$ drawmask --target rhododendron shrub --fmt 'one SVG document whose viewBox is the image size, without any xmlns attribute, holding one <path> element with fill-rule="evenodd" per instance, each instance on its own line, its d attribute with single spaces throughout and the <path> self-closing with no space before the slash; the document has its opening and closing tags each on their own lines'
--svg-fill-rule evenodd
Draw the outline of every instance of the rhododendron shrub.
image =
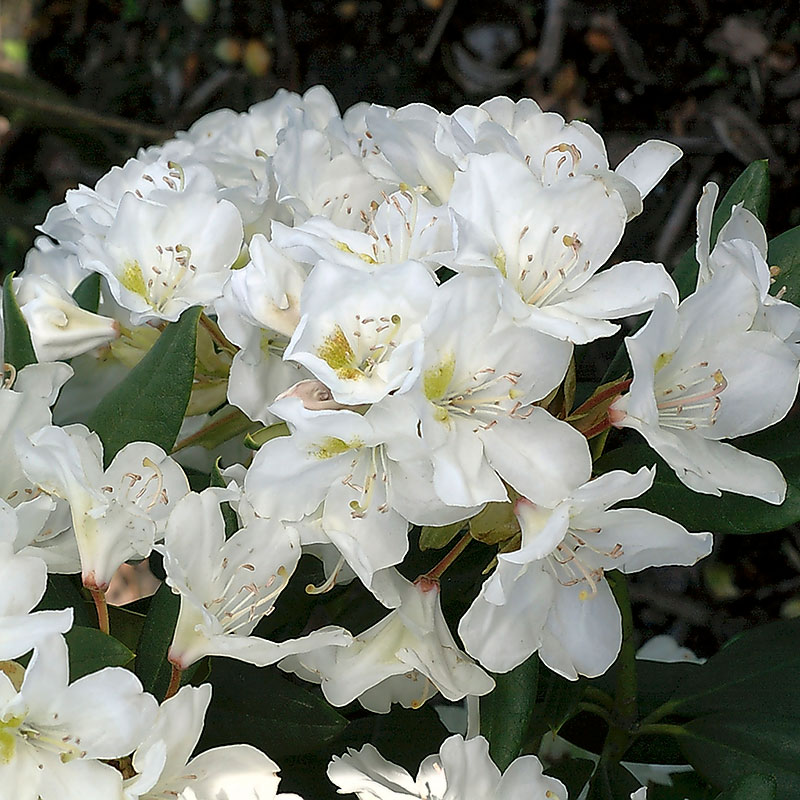
<svg viewBox="0 0 800 800">
<path fill-rule="evenodd" d="M 757 533 L 800 522 L 795 404 L 800 376 L 800 229 L 768 240 L 764 227 L 769 174 L 761 162 L 750 166 L 721 200 L 712 182 L 697 201 L 697 243 L 671 275 L 661 264 L 613 259 L 629 220 L 647 211 L 647 196 L 682 154 L 676 146 L 652 139 L 612 166 L 593 128 L 503 97 L 445 114 L 421 103 L 397 109 L 362 103 L 341 114 L 327 90 L 317 86 L 302 96 L 283 91 L 243 113 L 216 111 L 167 142 L 145 149 L 90 187 L 78 186 L 48 213 L 24 266 L 3 284 L 0 438 L 0 798 L 238 800 L 335 796 L 424 800 L 607 799 L 655 797 L 799 797 L 800 623 L 781 621 L 745 633 L 702 664 L 671 640 L 655 639 L 639 658 L 625 575 L 658 566 L 690 566 L 712 553 L 714 533 Z M 147 560 L 159 581 L 155 595 L 112 608 L 107 593 L 123 566 Z M 600 386 L 576 380 L 582 346 L 607 338 L 613 357 Z"/>
</svg>

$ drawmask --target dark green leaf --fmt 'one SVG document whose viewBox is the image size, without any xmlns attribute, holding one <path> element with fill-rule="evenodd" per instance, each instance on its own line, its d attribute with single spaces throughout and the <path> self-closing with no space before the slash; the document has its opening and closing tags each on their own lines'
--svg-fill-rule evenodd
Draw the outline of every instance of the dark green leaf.
<svg viewBox="0 0 800 800">
<path fill-rule="evenodd" d="M 153 442 L 169 452 L 175 443 L 189 401 L 194 373 L 197 324 L 202 309 L 196 307 L 185 310 L 178 322 L 169 324 L 151 349 L 123 381 L 104 397 L 90 417 L 89 426 L 99 434 L 104 446 L 104 459 L 107 466 L 121 448 L 131 442 L 140 441 Z"/>
<path fill-rule="evenodd" d="M 773 775 L 753 774 L 743 778 L 718 796 L 715 800 L 777 800 L 777 783 Z"/>
<path fill-rule="evenodd" d="M 642 496 L 631 501 L 627 505 L 646 509 L 673 519 L 692 531 L 710 531 L 718 533 L 748 534 L 775 531 L 800 520 L 800 457 L 774 457 L 789 484 L 784 504 L 776 506 L 757 499 L 723 492 L 722 497 L 696 493 L 680 482 L 670 467 L 645 444 L 629 444 L 605 454 L 595 465 L 595 472 L 604 473 L 614 469 L 635 470 L 642 466 L 658 465 L 653 487 Z M 769 436 L 779 437 L 781 428 L 779 424 Z M 785 447 L 791 447 L 792 442 L 784 440 Z"/>
<path fill-rule="evenodd" d="M 99 305 L 100 295 L 100 273 L 92 273 L 85 278 L 81 282 L 72 293 L 73 298 L 80 308 L 93 313 L 97 313 Z"/>
<path fill-rule="evenodd" d="M 781 234 L 769 242 L 768 256 L 767 260 L 769 265 L 778 267 L 780 271 L 776 278 L 772 291 L 773 294 L 783 290 L 782 298 L 797 305 L 800 304 L 800 225 Z"/>
<path fill-rule="evenodd" d="M 601 759 L 591 780 L 587 800 L 629 800 L 631 794 L 641 786 L 638 780 L 621 765 L 607 762 Z"/>
<path fill-rule="evenodd" d="M 129 663 L 134 657 L 134 653 L 116 639 L 94 628 L 75 626 L 66 634 L 66 639 L 69 649 L 69 662 L 70 680 L 74 681 L 83 676 L 109 666 L 123 666 Z"/>
<path fill-rule="evenodd" d="M 180 604 L 179 595 L 173 594 L 169 586 L 164 582 L 153 597 L 142 629 L 137 648 L 138 657 L 135 664 L 135 672 L 141 680 L 145 690 L 153 694 L 158 698 L 163 698 L 169 685 L 172 668 L 167 659 L 167 652 L 171 642 L 177 621 Z"/>
<path fill-rule="evenodd" d="M 712 788 L 694 772 L 674 773 L 671 776 L 672 786 L 652 785 L 648 788 L 647 800 L 714 800 L 717 791 Z"/>
<path fill-rule="evenodd" d="M 264 669 L 230 659 L 213 658 L 211 673 L 213 696 L 207 715 L 200 749 L 236 743 L 250 743 L 277 758 L 310 752 L 320 748 L 340 734 L 347 726 L 347 720 L 335 711 L 318 691 L 295 685 L 275 668 Z"/>
<path fill-rule="evenodd" d="M 546 668 L 540 669 L 538 684 L 538 700 L 529 735 L 535 738 L 539 738 L 548 731 L 555 733 L 559 732 L 568 719 L 575 715 L 586 685 L 583 680 L 575 681 L 569 681 Z"/>
<path fill-rule="evenodd" d="M 519 756 L 536 702 L 539 667 L 539 658 L 535 655 L 508 673 L 492 675 L 496 682 L 496 689 L 481 700 L 481 733 L 488 739 L 492 758 L 501 770 L 505 770 L 514 759 Z"/>
<path fill-rule="evenodd" d="M 779 797 L 800 797 L 800 646 L 800 619 L 769 623 L 745 633 L 730 642 L 718 653 L 682 680 L 669 706 L 673 714 L 688 720 L 680 724 L 684 731 L 677 739 L 685 756 L 700 774 L 720 790 L 735 781 L 753 773 L 770 774 L 777 779 Z"/>
<path fill-rule="evenodd" d="M 69 607 L 73 609 L 73 617 L 74 625 L 88 627 L 92 624 L 87 608 L 87 603 L 84 599 L 71 576 L 56 574 L 48 574 L 47 587 L 44 595 L 36 610 L 59 610 Z"/>
<path fill-rule="evenodd" d="M 144 614 L 135 612 L 127 608 L 108 605 L 108 609 L 110 624 L 110 630 L 113 636 L 129 648 L 135 651 L 137 647 L 146 618 Z"/>
<path fill-rule="evenodd" d="M 37 362 L 28 327 L 16 298 L 12 283 L 13 273 L 9 273 L 5 279 L 3 287 L 3 305 L 4 345 L 3 360 L 12 365 L 19 371 L 26 366 Z"/>
<path fill-rule="evenodd" d="M 762 222 L 766 221 L 769 205 L 770 178 L 767 160 L 753 162 L 745 169 L 726 193 L 715 210 L 712 221 L 710 243 L 712 250 L 720 230 L 730 217 L 731 211 L 735 204 L 743 203 L 745 207 L 757 216 Z M 682 298 L 692 293 L 696 286 L 698 266 L 692 246 L 681 259 L 672 274 Z"/>
<path fill-rule="evenodd" d="M 577 798 L 590 778 L 595 767 L 594 763 L 587 759 L 583 759 L 567 757 L 556 762 L 545 770 L 545 774 L 561 781 L 566 786 L 568 798 Z"/>
</svg>

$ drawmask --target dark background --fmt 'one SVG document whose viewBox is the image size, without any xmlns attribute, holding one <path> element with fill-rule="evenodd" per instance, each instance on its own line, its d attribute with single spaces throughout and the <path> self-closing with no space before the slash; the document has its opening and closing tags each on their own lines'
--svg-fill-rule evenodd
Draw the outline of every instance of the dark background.
<svg viewBox="0 0 800 800">
<path fill-rule="evenodd" d="M 241 110 L 284 87 L 298 92 L 324 82 L 343 109 L 361 100 L 393 105 L 424 101 L 446 111 L 500 94 L 534 97 L 545 109 L 588 121 L 605 136 L 612 165 L 647 137 L 668 138 L 683 147 L 685 157 L 646 201 L 646 212 L 631 224 L 616 257 L 674 263 L 694 239 L 694 208 L 704 181 L 716 180 L 724 191 L 749 161 L 768 157 L 773 179 L 769 237 L 800 223 L 798 152 L 800 145 L 800 22 L 787 3 L 684 1 L 659 3 L 436 0 L 293 2 L 289 0 L 197 0 L 169 3 L 157 0 L 5 0 L 0 11 L 0 273 L 18 269 L 48 208 L 79 182 L 92 185 L 111 165 L 121 163 L 141 146 L 162 140 L 210 110 L 226 106 Z M 769 619 L 800 614 L 800 537 L 794 529 L 751 537 L 720 537 L 713 557 L 693 569 L 650 570 L 633 580 L 631 590 L 641 627 L 654 632 L 668 631 L 706 656 L 739 630 Z"/>
</svg>

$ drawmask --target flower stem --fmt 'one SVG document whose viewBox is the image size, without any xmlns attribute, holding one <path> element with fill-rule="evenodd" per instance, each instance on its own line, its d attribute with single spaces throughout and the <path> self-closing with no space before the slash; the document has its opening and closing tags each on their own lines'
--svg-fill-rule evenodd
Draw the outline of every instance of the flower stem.
<svg viewBox="0 0 800 800">
<path fill-rule="evenodd" d="M 443 557 L 439 563 L 423 576 L 420 576 L 432 581 L 438 581 L 446 570 L 466 548 L 472 539 L 471 533 L 467 532 L 449 552 Z"/>
<path fill-rule="evenodd" d="M 105 634 L 109 634 L 110 630 L 108 608 L 104 589 L 98 588 L 90 588 L 90 592 L 92 596 L 96 609 L 99 629 Z"/>
<path fill-rule="evenodd" d="M 211 337 L 221 349 L 233 355 L 237 353 L 237 348 L 225 337 L 217 323 L 210 319 L 205 313 L 201 313 L 199 320 L 200 324 L 207 330 Z"/>
<path fill-rule="evenodd" d="M 641 725 L 637 731 L 637 735 L 660 735 L 679 736 L 684 735 L 688 732 L 682 726 L 674 724 L 662 723 L 660 724 L 653 724 Z"/>
<path fill-rule="evenodd" d="M 170 682 L 165 695 L 164 700 L 168 699 L 175 695 L 180 687 L 183 671 L 176 665 L 172 663 L 172 669 Z"/>
</svg>

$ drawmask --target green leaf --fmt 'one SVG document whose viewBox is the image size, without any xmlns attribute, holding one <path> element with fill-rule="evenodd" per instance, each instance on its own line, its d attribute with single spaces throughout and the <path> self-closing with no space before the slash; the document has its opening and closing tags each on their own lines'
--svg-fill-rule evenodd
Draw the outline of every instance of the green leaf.
<svg viewBox="0 0 800 800">
<path fill-rule="evenodd" d="M 73 609 L 73 623 L 77 626 L 91 627 L 92 622 L 87 609 L 87 603 L 84 599 L 71 576 L 56 574 L 49 574 L 47 580 L 47 587 L 45 593 L 35 610 L 59 610 L 69 607 Z"/>
<path fill-rule="evenodd" d="M 422 526 L 419 542 L 419 546 L 420 550 L 438 549 L 446 547 L 465 526 L 464 520 L 447 525 L 441 526 Z"/>
<path fill-rule="evenodd" d="M 726 193 L 715 210 L 712 221 L 710 243 L 712 250 L 715 244 L 720 230 L 730 217 L 733 206 L 741 203 L 762 221 L 766 221 L 769 204 L 770 180 L 767 160 L 752 162 L 741 174 Z M 672 274 L 682 299 L 692 293 L 696 286 L 698 266 L 692 246 L 681 259 Z"/>
<path fill-rule="evenodd" d="M 138 657 L 135 664 L 135 671 L 146 690 L 159 698 L 163 697 L 169 685 L 172 669 L 167 659 L 167 652 L 172 640 L 178 616 L 180 604 L 179 596 L 173 593 L 168 585 L 163 583 L 153 597 L 142 629 L 137 648 Z"/>
<path fill-rule="evenodd" d="M 539 667 L 539 658 L 535 655 L 506 674 L 493 674 L 496 684 L 495 690 L 481 700 L 481 732 L 489 742 L 491 757 L 502 771 L 520 754 L 536 702 Z"/>
<path fill-rule="evenodd" d="M 81 677 L 109 666 L 123 666 L 127 664 L 134 658 L 135 654 L 115 638 L 104 633 L 95 628 L 74 626 L 66 635 L 66 639 L 69 649 L 69 664 L 70 680 L 74 681 Z"/>
<path fill-rule="evenodd" d="M 782 299 L 800 305 L 800 225 L 781 234 L 769 242 L 767 263 L 780 269 L 772 289 L 772 295 L 783 290 Z"/>
<path fill-rule="evenodd" d="M 13 273 L 9 273 L 4 281 L 3 290 L 3 302 L 4 344 L 3 361 L 12 365 L 19 371 L 26 366 L 37 362 L 28 327 L 16 298 L 12 284 Z"/>
<path fill-rule="evenodd" d="M 743 778 L 718 796 L 715 800 L 777 800 L 777 783 L 773 775 L 753 774 Z"/>
<path fill-rule="evenodd" d="M 584 680 L 570 681 L 545 668 L 540 670 L 538 685 L 538 699 L 530 734 L 535 738 L 540 738 L 546 732 L 558 733 L 566 722 L 576 714 L 578 706 L 584 692 L 586 684 Z"/>
<path fill-rule="evenodd" d="M 100 295 L 100 273 L 92 273 L 85 278 L 81 282 L 72 293 L 72 296 L 75 301 L 82 309 L 93 313 L 97 313 L 99 305 Z"/>
<path fill-rule="evenodd" d="M 568 798 L 577 798 L 590 778 L 595 768 L 595 763 L 587 759 L 567 757 L 556 762 L 545 770 L 545 774 L 561 781 L 566 786 Z"/>
<path fill-rule="evenodd" d="M 212 658 L 211 681 L 213 693 L 200 746 L 201 750 L 229 744 L 250 743 L 277 758 L 314 751 L 338 736 L 347 726 L 347 720 L 334 710 L 318 691 L 299 686 L 284 677 L 275 669 L 264 669 L 230 659 Z"/>
<path fill-rule="evenodd" d="M 683 753 L 699 774 L 720 790 L 734 782 L 754 773 L 772 775 L 776 779 L 779 797 L 800 797 L 800 647 L 800 619 L 769 623 L 740 635 L 682 681 L 668 706 L 672 714 L 684 719 L 677 738 Z"/>
<path fill-rule="evenodd" d="M 673 773 L 669 776 L 672 782 L 672 786 L 652 785 L 648 788 L 647 800 L 714 800 L 717 792 L 705 782 L 694 772 L 686 772 L 684 773 Z"/>
<path fill-rule="evenodd" d="M 692 531 L 711 531 L 717 533 L 745 534 L 771 532 L 783 528 L 800 520 L 800 456 L 793 455 L 791 451 L 781 456 L 759 452 L 759 442 L 767 442 L 768 438 L 764 437 L 751 446 L 746 440 L 734 441 L 734 444 L 747 445 L 747 449 L 776 461 L 787 481 L 788 487 L 785 502 L 778 506 L 753 498 L 725 492 L 719 497 L 694 492 L 679 481 L 670 467 L 645 444 L 628 444 L 607 453 L 594 464 L 596 473 L 604 473 L 614 469 L 634 471 L 642 466 L 658 465 L 653 487 L 645 494 L 628 503 L 619 503 L 620 507 L 627 505 L 646 509 L 673 519 Z M 768 436 L 778 444 L 779 437 L 788 430 L 779 425 Z M 781 445 L 787 450 L 800 444 L 784 439 Z"/>
<path fill-rule="evenodd" d="M 586 800 L 628 800 L 633 792 L 640 788 L 640 783 L 630 772 L 619 764 L 611 763 L 601 759 L 592 777 L 588 794 Z"/>
<path fill-rule="evenodd" d="M 102 399 L 89 419 L 89 427 L 98 433 L 104 445 L 104 461 L 107 466 L 119 450 L 130 442 L 141 441 L 153 442 L 168 452 L 172 449 L 183 421 L 192 387 L 195 365 L 195 352 L 197 325 L 202 308 L 195 307 L 185 310 L 178 322 L 169 324 L 151 349 L 131 371 L 126 378 Z"/>
<path fill-rule="evenodd" d="M 111 634 L 127 647 L 135 651 L 139 641 L 146 617 L 142 614 L 123 607 L 109 605 L 108 609 Z"/>
</svg>

